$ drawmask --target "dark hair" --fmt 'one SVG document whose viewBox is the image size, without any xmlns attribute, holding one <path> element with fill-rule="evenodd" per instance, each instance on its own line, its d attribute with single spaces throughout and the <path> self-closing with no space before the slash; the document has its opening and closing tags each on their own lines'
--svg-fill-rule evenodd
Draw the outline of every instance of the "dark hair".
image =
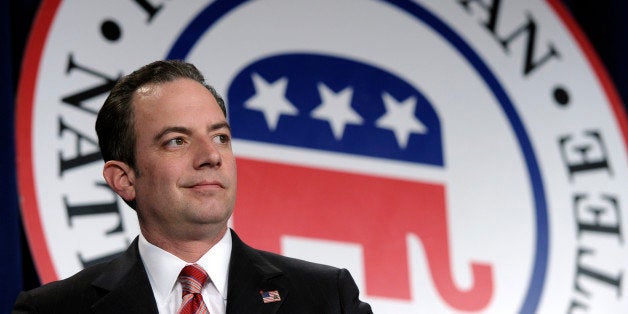
<svg viewBox="0 0 628 314">
<path fill-rule="evenodd" d="M 158 84 L 170 82 L 182 78 L 191 79 L 200 83 L 210 91 L 226 118 L 227 114 L 224 101 L 214 88 L 207 84 L 202 74 L 193 64 L 177 60 L 164 60 L 151 63 L 142 67 L 128 75 L 121 78 L 115 85 L 108 96 L 98 114 L 95 126 L 101 153 L 104 161 L 115 160 L 122 161 L 137 171 L 135 155 L 135 147 L 134 112 L 132 103 L 133 95 L 139 88 L 148 84 Z"/>
</svg>

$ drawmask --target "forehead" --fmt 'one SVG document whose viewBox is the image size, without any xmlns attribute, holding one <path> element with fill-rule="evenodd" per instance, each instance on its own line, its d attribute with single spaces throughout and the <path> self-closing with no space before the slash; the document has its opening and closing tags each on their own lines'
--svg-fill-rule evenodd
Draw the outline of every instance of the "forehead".
<svg viewBox="0 0 628 314">
<path fill-rule="evenodd" d="M 175 114 L 183 114 L 189 111 L 206 111 L 213 114 L 218 113 L 224 118 L 222 111 L 215 98 L 207 88 L 199 82 L 185 78 L 175 79 L 175 80 L 163 83 L 152 83 L 146 84 L 138 88 L 134 93 L 132 99 L 132 103 L 133 109 L 137 118 L 148 116 Z"/>
</svg>

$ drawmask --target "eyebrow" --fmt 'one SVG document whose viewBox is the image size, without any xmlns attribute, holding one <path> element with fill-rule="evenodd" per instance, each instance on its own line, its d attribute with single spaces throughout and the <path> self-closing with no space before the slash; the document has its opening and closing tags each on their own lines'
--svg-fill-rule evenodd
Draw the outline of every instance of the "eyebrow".
<svg viewBox="0 0 628 314">
<path fill-rule="evenodd" d="M 170 133 L 183 133 L 181 134 L 189 135 L 193 133 L 191 129 L 181 126 L 169 126 L 171 127 L 166 127 L 161 130 L 154 138 L 155 141 L 159 141 L 161 139 L 166 135 Z M 225 128 L 231 132 L 231 128 L 228 122 L 224 121 L 226 122 L 221 122 L 213 124 L 208 127 L 208 132 L 214 131 Z"/>
<path fill-rule="evenodd" d="M 208 128 L 209 131 L 213 131 L 225 128 L 229 130 L 231 133 L 231 128 L 228 122 L 224 121 L 224 122 L 217 123 L 212 125 Z"/>
</svg>

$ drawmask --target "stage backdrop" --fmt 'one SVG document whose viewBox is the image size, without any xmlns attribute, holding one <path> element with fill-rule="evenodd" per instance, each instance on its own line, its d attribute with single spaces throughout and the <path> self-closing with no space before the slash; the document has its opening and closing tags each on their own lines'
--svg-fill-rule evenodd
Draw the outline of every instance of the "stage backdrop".
<svg viewBox="0 0 628 314">
<path fill-rule="evenodd" d="M 30 38 L 19 85 L 16 128 L 19 190 L 25 227 L 37 270 L 43 283 L 69 276 L 83 268 L 121 253 L 138 233 L 136 216 L 106 185 L 101 175 L 102 164 L 93 127 L 97 111 L 117 78 L 154 59 L 182 59 L 195 63 L 227 100 L 238 164 L 239 194 L 231 226 L 254 247 L 349 269 L 361 290 L 361 298 L 371 303 L 376 313 L 440 313 L 463 312 L 504 313 L 617 313 L 628 311 L 627 289 L 624 280 L 628 256 L 624 234 L 628 219 L 627 121 L 621 102 L 586 40 L 561 5 L 553 1 L 222 1 L 53 1 L 43 1 Z"/>
</svg>

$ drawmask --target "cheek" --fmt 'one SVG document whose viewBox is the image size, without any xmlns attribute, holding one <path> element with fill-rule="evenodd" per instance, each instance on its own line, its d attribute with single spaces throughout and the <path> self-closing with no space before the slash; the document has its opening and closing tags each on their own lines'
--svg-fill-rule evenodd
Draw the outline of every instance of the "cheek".
<svg viewBox="0 0 628 314">
<path fill-rule="evenodd" d="M 171 177 L 176 176 L 177 173 L 181 173 L 183 167 L 181 158 L 173 158 L 173 156 L 164 155 L 156 154 L 151 154 L 155 155 L 144 159 L 141 165 L 141 171 L 156 179 L 162 179 Z"/>
<path fill-rule="evenodd" d="M 235 159 L 232 159 L 228 165 L 227 164 L 228 169 L 227 171 L 228 175 L 235 186 L 236 182 L 237 184 L 237 169 Z"/>
<path fill-rule="evenodd" d="M 140 168 L 140 172 L 143 185 L 153 190 L 161 189 L 162 190 L 169 185 L 176 183 L 176 179 L 181 172 L 176 169 L 173 165 L 166 163 L 163 162 L 159 163 L 145 163 L 144 167 Z M 146 191 L 149 193 L 151 191 Z"/>
</svg>

